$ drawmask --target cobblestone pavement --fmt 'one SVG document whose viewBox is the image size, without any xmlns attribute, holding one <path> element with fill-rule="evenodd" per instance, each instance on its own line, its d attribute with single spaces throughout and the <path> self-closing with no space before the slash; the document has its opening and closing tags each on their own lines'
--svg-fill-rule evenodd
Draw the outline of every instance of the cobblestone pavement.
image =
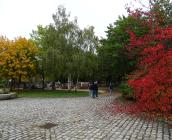
<svg viewBox="0 0 172 140">
<path fill-rule="evenodd" d="M 88 97 L 74 98 L 63 98 L 41 99 L 29 99 L 23 98 L 11 100 L 0 101 L 0 140 L 79 140 L 132 140 L 172 140 L 172 126 L 166 124 L 161 122 L 150 122 L 122 114 L 118 114 L 112 115 L 106 112 L 101 110 L 106 104 L 108 104 L 114 100 L 114 96 L 107 97 L 101 97 L 94 99 Z"/>
</svg>

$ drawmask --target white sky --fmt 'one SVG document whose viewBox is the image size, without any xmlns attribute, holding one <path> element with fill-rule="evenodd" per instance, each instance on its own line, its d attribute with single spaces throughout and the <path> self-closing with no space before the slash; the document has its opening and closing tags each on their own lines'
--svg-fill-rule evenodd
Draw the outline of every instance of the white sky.
<svg viewBox="0 0 172 140">
<path fill-rule="evenodd" d="M 75 15 L 78 19 L 78 23 L 81 28 L 83 28 L 89 25 L 94 26 L 96 35 L 100 36 L 105 37 L 105 31 L 107 30 L 107 26 L 111 23 L 112 23 L 117 19 L 119 15 L 126 15 L 125 4 L 129 3 L 132 0 L 0 0 L 0 35 L 4 35 L 9 38 L 12 39 L 16 37 L 21 36 L 29 38 L 32 31 L 32 30 L 36 30 L 37 25 L 41 24 L 42 25 L 48 25 L 49 23 L 53 23 L 52 16 L 52 14 L 56 12 L 57 7 L 60 5 L 64 5 L 64 6 L 67 10 L 67 12 L 71 12 L 71 17 L 75 17 Z"/>
</svg>

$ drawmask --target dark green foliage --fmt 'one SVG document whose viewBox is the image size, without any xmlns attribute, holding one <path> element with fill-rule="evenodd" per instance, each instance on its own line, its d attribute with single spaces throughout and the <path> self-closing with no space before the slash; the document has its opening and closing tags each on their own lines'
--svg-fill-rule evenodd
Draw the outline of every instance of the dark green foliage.
<svg viewBox="0 0 172 140">
<path fill-rule="evenodd" d="M 121 82 L 120 87 L 119 85 L 120 92 L 121 92 L 123 96 L 133 96 L 133 91 L 131 87 L 126 83 L 125 82 Z"/>
<path fill-rule="evenodd" d="M 0 80 L 0 88 L 4 88 L 6 81 L 7 80 L 1 79 Z"/>
<path fill-rule="evenodd" d="M 107 34 L 107 39 L 102 39 L 101 42 L 102 45 L 98 50 L 99 69 L 100 77 L 103 81 L 113 81 L 117 83 L 121 83 L 120 82 L 124 76 L 130 72 L 135 69 L 137 60 L 137 52 L 132 54 L 129 54 L 126 48 L 126 47 L 129 43 L 129 39 L 130 39 L 128 32 L 128 31 L 132 29 L 136 34 L 137 36 L 141 36 L 145 34 L 148 30 L 147 27 L 142 25 L 140 21 L 130 16 L 127 17 L 123 16 L 124 17 L 119 17 L 119 19 L 112 25 L 111 23 L 108 27 Z M 130 55 L 132 55 L 132 59 L 130 59 Z"/>
</svg>

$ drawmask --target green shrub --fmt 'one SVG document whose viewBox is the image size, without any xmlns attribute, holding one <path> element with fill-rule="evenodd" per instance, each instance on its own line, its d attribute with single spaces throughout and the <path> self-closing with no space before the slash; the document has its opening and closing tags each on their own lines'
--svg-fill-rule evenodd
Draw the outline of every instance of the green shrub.
<svg viewBox="0 0 172 140">
<path fill-rule="evenodd" d="M 119 87 L 120 91 L 121 92 L 123 96 L 133 96 L 133 91 L 131 87 L 125 82 L 122 82 Z"/>
<path fill-rule="evenodd" d="M 0 78 L 0 94 L 7 94 L 9 91 L 10 90 L 6 88 L 7 80 Z"/>
</svg>

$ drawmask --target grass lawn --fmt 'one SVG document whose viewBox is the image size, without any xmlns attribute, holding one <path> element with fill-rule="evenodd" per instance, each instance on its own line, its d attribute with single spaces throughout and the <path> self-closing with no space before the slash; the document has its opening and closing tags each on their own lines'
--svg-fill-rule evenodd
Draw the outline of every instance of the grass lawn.
<svg viewBox="0 0 172 140">
<path fill-rule="evenodd" d="M 60 90 L 52 91 L 48 91 L 44 90 L 46 91 L 38 90 L 31 90 L 29 91 L 21 91 L 18 93 L 18 97 L 22 97 L 35 98 L 39 97 L 40 99 L 40 97 L 43 98 L 58 98 L 62 97 L 60 98 L 65 97 L 84 97 L 88 96 L 88 92 L 86 91 L 75 91 L 77 92 L 73 91 Z"/>
</svg>

